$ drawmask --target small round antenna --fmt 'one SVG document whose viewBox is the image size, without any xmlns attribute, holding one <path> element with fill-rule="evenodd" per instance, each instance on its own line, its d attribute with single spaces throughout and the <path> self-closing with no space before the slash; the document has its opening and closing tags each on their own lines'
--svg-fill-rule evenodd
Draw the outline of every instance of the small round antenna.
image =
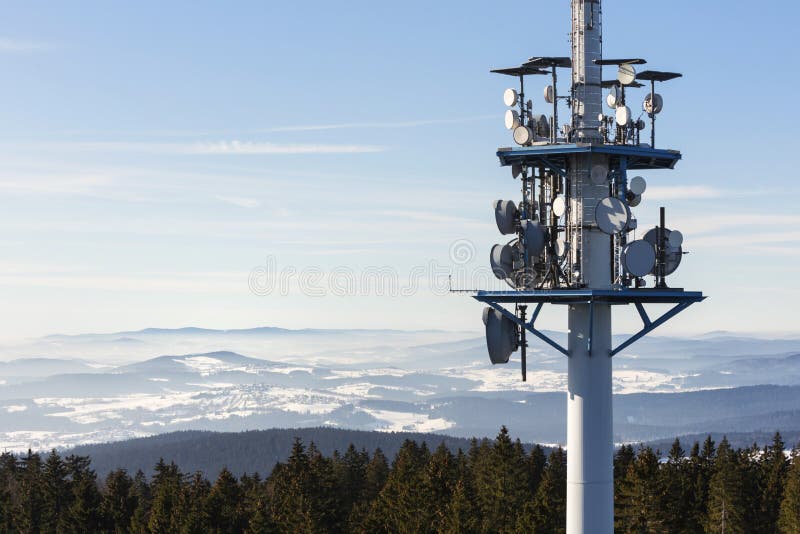
<svg viewBox="0 0 800 534">
<path fill-rule="evenodd" d="M 499 200 L 495 200 L 493 205 L 497 227 L 500 233 L 504 235 L 514 234 L 516 230 L 516 222 L 519 217 L 518 209 L 513 201 Z"/>
<path fill-rule="evenodd" d="M 684 239 L 682 233 L 676 230 L 670 232 L 668 239 L 668 243 L 671 248 L 680 248 L 682 245 Z"/>
<path fill-rule="evenodd" d="M 519 113 L 515 110 L 508 109 L 505 113 L 505 117 L 504 120 L 506 129 L 512 130 L 521 125 L 520 120 Z"/>
<path fill-rule="evenodd" d="M 513 132 L 513 137 L 515 142 L 520 145 L 523 146 L 530 144 L 533 139 L 533 133 L 531 129 L 526 126 L 519 125 L 515 128 Z"/>
<path fill-rule="evenodd" d="M 501 245 L 497 244 L 492 247 L 490 255 L 490 262 L 492 271 L 497 278 L 501 280 L 507 280 L 512 276 L 513 270 L 513 252 L 511 246 L 507 245 Z"/>
<path fill-rule="evenodd" d="M 661 95 L 656 93 L 648 93 L 643 102 L 643 111 L 649 114 L 659 114 L 663 109 L 663 99 Z"/>
<path fill-rule="evenodd" d="M 631 85 L 635 81 L 636 77 L 636 72 L 634 68 L 631 64 L 620 64 L 618 70 L 617 79 L 621 84 L 626 86 Z"/>
<path fill-rule="evenodd" d="M 595 185 L 602 185 L 606 183 L 608 178 L 608 167 L 604 165 L 596 165 L 592 167 L 590 176 L 591 182 Z"/>
<path fill-rule="evenodd" d="M 535 258 L 541 255 L 544 250 L 546 242 L 546 239 L 544 227 L 537 221 L 529 220 L 524 220 L 521 224 L 524 234 L 525 247 L 529 258 Z"/>
<path fill-rule="evenodd" d="M 641 196 L 645 192 L 647 185 L 646 180 L 640 176 L 636 176 L 631 179 L 628 188 L 635 196 Z"/>
<path fill-rule="evenodd" d="M 518 332 L 518 328 L 516 324 L 497 310 L 487 306 L 483 311 L 483 321 L 485 325 L 486 340 L 488 350 L 492 364 L 504 364 L 508 363 L 511 354 L 519 349 Z"/>
<path fill-rule="evenodd" d="M 615 85 L 610 88 L 609 92 L 606 97 L 606 103 L 608 107 L 612 109 L 616 109 L 621 99 L 621 92 L 618 86 Z"/>
<path fill-rule="evenodd" d="M 631 119 L 631 109 L 627 106 L 621 106 L 616 109 L 616 121 L 619 126 L 627 126 Z"/>
<path fill-rule="evenodd" d="M 543 94 L 544 92 L 544 99 L 548 104 L 552 104 L 554 101 L 554 89 L 552 85 L 549 85 L 544 88 Z"/>
<path fill-rule="evenodd" d="M 636 207 L 640 204 L 642 199 L 641 195 L 633 195 L 628 202 L 629 207 Z"/>
<path fill-rule="evenodd" d="M 566 202 L 563 196 L 558 196 L 553 200 L 552 205 L 552 211 L 555 216 L 559 218 L 563 216 L 566 210 Z"/>
<path fill-rule="evenodd" d="M 616 197 L 607 197 L 598 202 L 595 209 L 595 219 L 600 230 L 607 234 L 612 235 L 621 232 L 627 227 L 631 217 L 630 210 L 626 204 Z"/>
<path fill-rule="evenodd" d="M 649 242 L 642 240 L 636 240 L 631 242 L 623 249 L 621 257 L 622 264 L 626 272 L 631 275 L 638 278 L 646 275 L 652 271 L 655 265 L 656 257 L 655 249 Z"/>
<path fill-rule="evenodd" d="M 519 96 L 517 91 L 513 88 L 509 88 L 504 91 L 503 98 L 504 104 L 509 107 L 513 107 L 517 105 L 519 100 Z"/>
<path fill-rule="evenodd" d="M 681 262 L 683 254 L 681 246 L 674 247 L 671 243 L 670 238 L 673 231 L 665 228 L 664 235 L 666 242 L 664 257 L 664 276 L 670 275 L 677 269 Z M 644 235 L 643 239 L 655 247 L 657 246 L 659 228 L 653 228 Z M 656 267 L 649 273 L 656 275 Z"/>
</svg>

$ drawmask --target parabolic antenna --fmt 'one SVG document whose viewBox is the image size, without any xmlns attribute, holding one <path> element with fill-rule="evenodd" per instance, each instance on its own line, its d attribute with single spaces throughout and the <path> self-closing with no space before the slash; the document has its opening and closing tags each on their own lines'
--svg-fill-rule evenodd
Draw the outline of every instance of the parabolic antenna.
<svg viewBox="0 0 800 534">
<path fill-rule="evenodd" d="M 511 165 L 512 177 L 516 179 L 517 178 L 522 174 L 523 170 L 523 169 L 522 165 L 518 163 L 515 163 Z"/>
<path fill-rule="evenodd" d="M 602 185 L 606 183 L 608 175 L 608 168 L 604 165 L 594 165 L 591 169 L 590 173 L 591 182 L 595 185 Z"/>
<path fill-rule="evenodd" d="M 529 258 L 537 258 L 544 250 L 546 242 L 546 236 L 544 228 L 538 221 L 528 220 L 523 220 L 521 224 L 524 234 L 524 238 L 525 248 Z"/>
<path fill-rule="evenodd" d="M 558 196 L 553 200 L 552 205 L 552 211 L 555 216 L 559 218 L 563 216 L 565 212 L 566 208 L 566 204 L 565 200 L 563 196 Z"/>
<path fill-rule="evenodd" d="M 647 185 L 646 180 L 640 176 L 636 176 L 630 180 L 628 189 L 636 196 L 641 196 L 645 192 Z"/>
<path fill-rule="evenodd" d="M 537 129 L 540 136 L 545 137 L 549 137 L 550 133 L 550 126 L 549 121 L 546 115 L 540 114 L 537 119 Z"/>
<path fill-rule="evenodd" d="M 514 141 L 518 144 L 522 146 L 528 145 L 532 141 L 533 137 L 533 133 L 531 129 L 526 126 L 520 125 L 514 129 L 513 134 Z"/>
<path fill-rule="evenodd" d="M 518 328 L 516 324 L 500 312 L 492 308 L 486 307 L 483 312 L 483 320 L 485 327 L 487 346 L 492 364 L 507 364 L 511 354 L 517 350 L 519 345 L 518 340 Z"/>
<path fill-rule="evenodd" d="M 617 85 L 611 87 L 607 95 L 606 99 L 606 103 L 609 108 L 614 109 L 618 106 L 621 96 L 621 91 Z"/>
<path fill-rule="evenodd" d="M 506 106 L 511 107 L 516 106 L 519 100 L 519 96 L 516 90 L 511 88 L 505 90 L 503 96 L 503 100 Z"/>
<path fill-rule="evenodd" d="M 617 79 L 621 84 L 626 86 L 631 84 L 635 81 L 636 77 L 636 72 L 634 68 L 631 64 L 620 64 L 618 70 Z"/>
<path fill-rule="evenodd" d="M 552 85 L 549 85 L 544 88 L 544 99 L 547 103 L 552 104 L 554 101 L 554 89 Z"/>
<path fill-rule="evenodd" d="M 516 229 L 515 227 L 518 216 L 518 211 L 514 202 L 509 200 L 496 200 L 493 204 L 497 226 L 501 234 L 506 235 L 515 233 Z"/>
<path fill-rule="evenodd" d="M 490 255 L 490 263 L 494 274 L 498 279 L 505 280 L 511 277 L 513 270 L 513 252 L 511 246 L 507 245 L 501 245 L 497 244 L 492 247 Z"/>
<path fill-rule="evenodd" d="M 519 113 L 515 110 L 507 110 L 505 113 L 504 121 L 506 129 L 512 130 L 519 126 L 520 126 L 520 122 Z"/>
<path fill-rule="evenodd" d="M 644 240 L 636 240 L 631 242 L 623 249 L 621 257 L 622 264 L 626 272 L 635 277 L 641 277 L 646 275 L 652 271 L 655 265 L 656 257 L 655 250 L 652 244 Z"/>
<path fill-rule="evenodd" d="M 635 207 L 639 205 L 642 199 L 641 195 L 634 195 L 629 199 L 628 203 L 630 207 Z"/>
<path fill-rule="evenodd" d="M 676 230 L 670 232 L 668 239 L 668 243 L 671 248 L 681 248 L 683 241 L 683 237 L 682 233 Z"/>
<path fill-rule="evenodd" d="M 616 109 L 616 121 L 619 126 L 627 126 L 631 119 L 631 109 L 627 106 L 621 106 Z"/>
<path fill-rule="evenodd" d="M 683 253 L 681 246 L 673 247 L 670 243 L 671 230 L 665 229 L 666 250 L 665 251 L 665 264 L 664 275 L 670 275 L 677 269 L 681 262 Z M 655 247 L 657 247 L 658 228 L 653 228 L 644 235 L 643 239 Z M 655 267 L 649 274 L 656 274 Z"/>
<path fill-rule="evenodd" d="M 616 197 L 606 197 L 597 203 L 595 210 L 595 219 L 598 226 L 604 233 L 611 235 L 618 233 L 626 228 L 631 217 L 630 210 L 626 204 Z"/>
<path fill-rule="evenodd" d="M 660 94 L 655 93 L 648 93 L 644 100 L 643 105 L 643 111 L 649 114 L 659 114 L 663 109 L 663 99 Z"/>
</svg>

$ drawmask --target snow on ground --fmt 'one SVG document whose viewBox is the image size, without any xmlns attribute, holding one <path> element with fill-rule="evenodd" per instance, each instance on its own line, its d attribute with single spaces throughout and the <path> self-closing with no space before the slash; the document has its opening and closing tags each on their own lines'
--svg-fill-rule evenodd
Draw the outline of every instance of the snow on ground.
<svg viewBox="0 0 800 534">
<path fill-rule="evenodd" d="M 380 421 L 379 425 L 374 429 L 383 432 L 435 432 L 445 430 L 454 426 L 455 423 L 443 418 L 431 418 L 428 414 L 420 413 L 412 413 L 384 410 L 368 409 L 362 410 Z"/>
</svg>

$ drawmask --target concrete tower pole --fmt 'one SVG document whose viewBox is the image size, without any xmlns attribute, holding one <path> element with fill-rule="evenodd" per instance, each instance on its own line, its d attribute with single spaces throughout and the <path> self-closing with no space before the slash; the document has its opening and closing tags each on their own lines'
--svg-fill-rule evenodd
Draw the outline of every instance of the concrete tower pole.
<svg viewBox="0 0 800 534">
<path fill-rule="evenodd" d="M 569 332 L 567 454 L 567 534 L 613 534 L 613 445 L 612 420 L 611 308 L 608 304 L 579 304 L 569 306 L 568 317 Z M 573 132 L 576 143 L 603 143 L 598 116 L 602 111 L 602 68 L 593 61 L 602 58 L 601 0 L 572 0 L 572 32 Z M 597 156 L 578 155 L 571 158 L 568 177 L 573 194 L 572 211 L 577 223 L 570 239 L 583 283 L 590 289 L 609 289 L 611 285 L 610 237 L 599 230 L 595 223 L 594 212 L 597 202 L 608 195 L 608 185 L 592 185 L 589 172 L 594 165 L 607 165 L 607 160 Z"/>
</svg>

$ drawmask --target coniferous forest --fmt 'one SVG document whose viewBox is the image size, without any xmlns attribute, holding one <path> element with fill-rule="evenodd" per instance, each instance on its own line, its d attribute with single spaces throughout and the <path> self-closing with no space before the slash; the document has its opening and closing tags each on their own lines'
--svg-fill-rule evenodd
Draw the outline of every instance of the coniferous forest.
<svg viewBox="0 0 800 534">
<path fill-rule="evenodd" d="M 472 441 L 469 450 L 452 452 L 442 444 L 433 451 L 424 444 L 407 440 L 393 459 L 387 458 L 379 449 L 369 452 L 352 447 L 326 458 L 311 444 L 295 441 L 289 460 L 277 464 L 266 479 L 255 473 L 238 476 L 224 469 L 211 481 L 202 473 L 183 473 L 176 464 L 159 461 L 150 479 L 140 472 L 113 471 L 103 480 L 98 480 L 87 457 L 36 454 L 0 456 L 0 533 L 78 532 L 193 533 L 329 532 L 456 533 L 489 532 L 561 533 L 565 531 L 566 496 L 566 452 L 559 448 L 548 455 L 538 446 L 529 453 L 502 428 L 495 440 Z M 677 439 L 665 455 L 646 447 L 621 446 L 614 459 L 616 533 L 800 533 L 800 454 L 798 449 L 787 459 L 781 435 L 776 434 L 771 446 L 733 450 L 725 438 L 717 444 L 709 438 L 684 450 Z"/>
</svg>

